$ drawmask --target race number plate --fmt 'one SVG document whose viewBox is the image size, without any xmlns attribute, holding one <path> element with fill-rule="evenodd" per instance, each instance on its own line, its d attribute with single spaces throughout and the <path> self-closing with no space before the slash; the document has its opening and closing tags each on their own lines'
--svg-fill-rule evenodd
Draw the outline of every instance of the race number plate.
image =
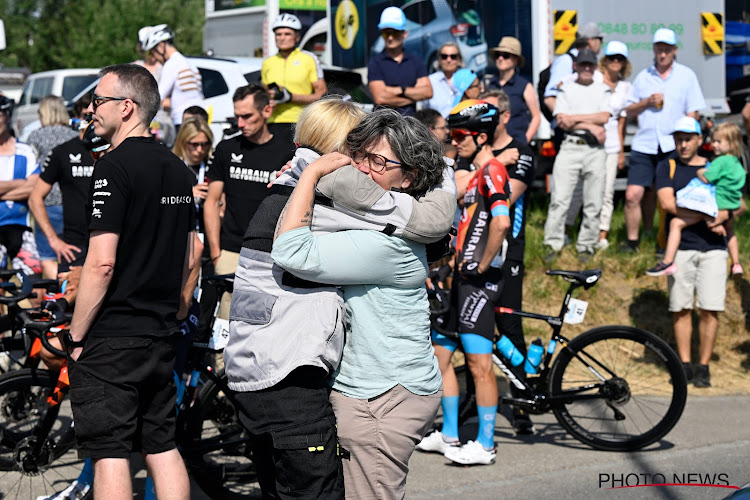
<svg viewBox="0 0 750 500">
<path fill-rule="evenodd" d="M 566 314 L 564 318 L 564 322 L 570 324 L 577 324 L 583 322 L 588 305 L 586 301 L 571 298 L 569 302 L 568 309 Z"/>
</svg>

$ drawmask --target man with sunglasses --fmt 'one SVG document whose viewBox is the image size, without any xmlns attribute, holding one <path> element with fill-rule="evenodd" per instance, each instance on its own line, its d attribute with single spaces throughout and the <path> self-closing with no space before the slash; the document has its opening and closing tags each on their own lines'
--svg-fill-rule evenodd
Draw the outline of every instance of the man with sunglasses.
<svg viewBox="0 0 750 500">
<path fill-rule="evenodd" d="M 426 72 L 424 61 L 419 57 L 404 50 L 404 41 L 408 34 L 406 30 L 406 17 L 400 8 L 391 6 L 383 10 L 378 26 L 385 43 L 384 51 L 372 57 L 368 65 L 368 86 L 373 95 L 375 103 L 379 105 L 392 107 L 403 115 L 412 116 L 416 113 L 416 102 L 429 99 L 433 96 L 433 90 Z"/>
<path fill-rule="evenodd" d="M 565 134 L 553 167 L 553 183 L 548 214 L 544 230 L 544 244 L 547 251 L 547 259 L 551 260 L 559 254 L 564 244 L 565 220 L 578 180 L 583 179 L 583 216 L 576 246 L 580 260 L 585 262 L 593 255 L 599 232 L 599 217 L 603 196 L 606 171 L 605 164 L 606 153 L 603 146 L 606 136 L 604 127 L 611 115 L 609 103 L 611 91 L 608 86 L 594 80 L 594 73 L 597 63 L 596 53 L 589 49 L 582 49 L 575 59 L 576 80 L 563 84 L 558 91 L 554 112 L 559 129 Z"/>
<path fill-rule="evenodd" d="M 204 101 L 201 76 L 196 67 L 185 58 L 174 46 L 174 33 L 165 23 L 152 27 L 145 36 L 140 34 L 142 50 L 153 57 L 158 62 L 163 64 L 158 84 L 161 98 L 164 103 L 168 100 L 169 104 L 170 114 L 171 118 L 178 132 L 182 121 L 182 116 L 185 109 L 193 105 L 202 106 Z"/>
<path fill-rule="evenodd" d="M 89 108 L 95 133 L 110 142 L 111 150 L 96 163 L 89 191 L 90 215 L 88 251 L 82 272 L 74 315 L 64 339 L 67 348 L 71 403 L 80 455 L 94 461 L 94 494 L 97 498 L 132 499 L 132 486 L 129 462 L 132 452 L 141 452 L 153 476 L 157 497 L 189 499 L 188 474 L 175 443 L 175 385 L 172 374 L 179 331 L 178 318 L 184 318 L 187 304 L 181 303 L 181 291 L 193 264 L 195 216 L 192 194 L 192 175 L 175 155 L 152 137 L 148 126 L 161 105 L 157 83 L 147 70 L 133 63 L 104 67 Z"/>
<path fill-rule="evenodd" d="M 420 105 L 422 109 L 433 109 L 437 111 L 445 118 L 449 115 L 457 95 L 458 91 L 453 84 L 453 76 L 461 67 L 463 62 L 459 47 L 455 42 L 450 41 L 443 44 L 438 51 L 438 63 L 440 70 L 429 75 L 429 80 L 433 90 L 433 95 L 430 99 L 422 101 Z"/>
</svg>

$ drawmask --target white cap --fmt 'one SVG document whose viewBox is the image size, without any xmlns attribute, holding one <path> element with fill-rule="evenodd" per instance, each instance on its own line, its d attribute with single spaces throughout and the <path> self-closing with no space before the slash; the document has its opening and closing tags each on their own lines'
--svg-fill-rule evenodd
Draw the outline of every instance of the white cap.
<svg viewBox="0 0 750 500">
<path fill-rule="evenodd" d="M 667 28 L 659 28 L 654 34 L 653 40 L 653 44 L 659 43 L 663 43 L 674 46 L 677 45 L 676 33 L 672 30 Z"/>
<path fill-rule="evenodd" d="M 673 133 L 681 132 L 686 133 L 691 133 L 701 135 L 702 131 L 700 125 L 697 120 L 689 116 L 683 116 L 676 122 L 675 127 Z"/>
<path fill-rule="evenodd" d="M 406 20 L 404 12 L 398 7 L 391 6 L 383 10 L 381 14 L 380 21 L 377 27 L 380 31 L 388 28 L 400 31 L 406 31 Z"/>
<path fill-rule="evenodd" d="M 628 59 L 628 49 L 626 44 L 622 42 L 618 41 L 610 41 L 607 45 L 604 52 L 604 56 L 621 55 Z"/>
</svg>

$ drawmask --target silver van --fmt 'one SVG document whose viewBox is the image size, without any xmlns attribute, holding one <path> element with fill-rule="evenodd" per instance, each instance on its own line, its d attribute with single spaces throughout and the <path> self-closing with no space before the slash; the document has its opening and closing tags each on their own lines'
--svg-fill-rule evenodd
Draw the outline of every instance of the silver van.
<svg viewBox="0 0 750 500">
<path fill-rule="evenodd" d="M 82 69 L 66 69 L 54 70 L 31 74 L 26 80 L 20 99 L 16 104 L 12 119 L 12 125 L 17 134 L 21 133 L 24 127 L 38 118 L 38 102 L 47 95 L 55 95 L 60 96 L 66 101 L 70 100 L 97 78 L 99 69 L 91 68 Z"/>
</svg>

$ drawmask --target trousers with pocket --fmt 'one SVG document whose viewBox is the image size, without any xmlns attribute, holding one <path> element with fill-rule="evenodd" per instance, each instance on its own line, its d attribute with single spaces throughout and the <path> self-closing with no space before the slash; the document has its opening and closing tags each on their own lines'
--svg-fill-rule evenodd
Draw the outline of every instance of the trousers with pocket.
<svg viewBox="0 0 750 500">
<path fill-rule="evenodd" d="M 264 499 L 344 499 L 344 478 L 339 454 L 335 418 L 328 394 L 327 374 L 325 370 L 307 365 L 296 369 L 278 384 L 263 390 L 237 393 L 237 399 L 240 405 L 239 420 L 250 434 L 253 459 Z"/>
</svg>

